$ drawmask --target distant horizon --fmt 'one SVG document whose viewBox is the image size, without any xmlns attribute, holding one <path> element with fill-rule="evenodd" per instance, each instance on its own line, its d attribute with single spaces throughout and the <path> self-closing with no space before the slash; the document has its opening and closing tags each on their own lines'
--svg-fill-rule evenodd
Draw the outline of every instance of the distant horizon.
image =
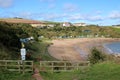
<svg viewBox="0 0 120 80">
<path fill-rule="evenodd" d="M 81 22 L 76 22 L 64 21 L 52 21 L 48 20 L 50 21 L 46 20 L 42 20 L 30 19 L 17 17 L 15 18 L 16 17 L 13 17 L 9 18 L 0 18 L 1 19 L 17 19 L 30 20 L 36 21 L 47 22 L 54 22 L 58 23 L 69 22 L 73 24 L 76 23 L 84 23 L 88 25 L 92 25 L 105 26 L 109 26 L 120 25 L 120 24 L 108 25 L 103 25 L 91 23 Z"/>
<path fill-rule="evenodd" d="M 119 6 L 120 1 L 118 0 L 0 0 L 0 18 L 9 18 L 18 17 L 28 19 L 44 21 L 62 22 L 68 22 L 77 23 L 81 22 L 91 24 L 102 25 L 106 26 L 107 25 L 115 25 L 120 24 L 120 4 Z"/>
</svg>

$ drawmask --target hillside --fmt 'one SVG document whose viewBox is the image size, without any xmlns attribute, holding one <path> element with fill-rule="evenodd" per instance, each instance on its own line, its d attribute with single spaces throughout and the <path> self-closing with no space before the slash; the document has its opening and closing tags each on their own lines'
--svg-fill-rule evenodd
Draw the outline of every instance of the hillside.
<svg viewBox="0 0 120 80">
<path fill-rule="evenodd" d="M 76 61 L 84 60 L 87 58 L 84 58 L 84 50 L 86 54 L 86 52 L 90 52 L 89 49 L 97 45 L 97 46 L 101 46 L 102 43 L 107 42 L 115 41 L 115 39 L 113 38 L 76 38 L 76 34 L 80 36 L 80 34 L 78 34 L 83 32 L 79 32 L 87 28 L 88 29 L 92 29 L 88 27 L 83 27 L 79 28 L 75 27 L 65 28 L 58 27 L 52 28 L 45 28 L 41 29 L 35 28 L 28 24 L 20 23 L 14 23 L 0 22 L 0 59 L 3 60 L 9 59 L 11 60 L 18 59 L 16 60 L 21 59 L 20 55 L 20 51 L 21 47 L 20 39 L 24 39 L 28 38 L 32 36 L 34 37 L 34 40 L 29 42 L 26 42 L 25 45 L 28 55 L 27 53 L 26 59 L 29 60 L 33 60 L 36 66 L 37 65 L 38 67 L 38 62 L 41 60 L 45 61 L 48 60 L 48 61 L 53 60 L 63 60 Z M 118 80 L 120 79 L 119 74 L 119 64 L 110 63 L 110 64 L 105 63 L 101 63 L 91 66 L 86 70 L 84 71 L 80 70 L 72 72 L 63 72 L 53 73 L 45 72 L 41 73 L 41 74 L 45 80 L 89 80 Z M 6 80 L 10 79 L 15 80 L 21 80 L 21 78 L 25 80 L 35 80 L 31 78 L 31 76 L 33 74 L 29 73 L 24 75 L 16 73 L 12 74 L 9 72 L 3 69 L 1 69 L 0 72 L 0 80 Z M 95 33 L 96 30 L 103 32 L 104 28 L 94 27 L 93 33 Z M 63 37 L 68 35 L 68 39 L 63 39 Z M 106 30 L 110 30 L 110 32 L 112 32 L 111 28 L 109 29 L 107 28 Z M 56 39 L 51 37 L 54 37 L 57 36 L 59 37 Z M 117 31 L 116 29 L 113 31 L 119 32 L 119 30 Z M 43 36 L 45 37 L 41 37 L 38 39 L 39 36 Z M 59 39 L 60 36 L 64 36 L 60 38 Z M 71 38 L 70 36 L 75 36 Z M 105 73 L 103 74 L 101 76 L 101 73 Z M 118 75 L 116 75 L 112 74 L 114 73 Z M 51 39 L 55 39 L 56 40 L 51 40 Z M 50 55 L 48 54 L 49 52 L 50 54 Z M 55 58 L 55 59 L 53 58 L 54 56 Z M 49 46 L 49 51 L 48 49 Z M 97 76 L 92 76 L 95 75 Z M 52 41 L 52 45 L 51 43 Z M 98 41 L 98 45 L 97 43 Z M 82 52 L 83 50 L 83 54 Z"/>
<path fill-rule="evenodd" d="M 17 24 L 2 22 L 0 22 L 0 48 L 1 46 L 0 51 L 0 58 L 1 60 L 6 59 L 18 59 L 18 57 L 20 57 L 18 53 L 19 53 L 19 49 L 21 48 L 21 44 L 20 39 L 23 38 L 27 38 L 31 36 L 33 36 L 35 39 L 35 36 L 37 36 L 36 28 L 34 28 L 31 26 L 27 24 Z"/>
<path fill-rule="evenodd" d="M 2 21 L 10 23 L 21 23 L 34 24 L 39 24 L 43 23 L 43 22 L 35 20 L 22 19 L 18 18 L 3 18 L 5 19 L 0 19 L 0 21 Z"/>
</svg>

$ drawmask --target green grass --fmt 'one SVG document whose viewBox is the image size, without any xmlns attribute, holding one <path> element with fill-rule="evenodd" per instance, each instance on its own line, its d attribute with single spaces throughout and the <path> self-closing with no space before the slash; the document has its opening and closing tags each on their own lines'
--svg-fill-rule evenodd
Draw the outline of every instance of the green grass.
<svg viewBox="0 0 120 80">
<path fill-rule="evenodd" d="M 41 41 L 43 42 L 34 42 L 30 44 L 26 44 L 28 45 L 26 46 L 29 50 L 28 53 L 30 53 L 32 58 L 33 58 L 33 60 L 37 59 L 44 60 L 50 60 L 48 61 L 53 60 L 57 60 L 55 59 L 51 56 L 49 55 L 48 51 L 48 47 L 49 47 L 51 43 L 47 41 L 48 42 L 44 41 Z"/>
<path fill-rule="evenodd" d="M 118 33 L 120 33 L 120 28 L 113 28 L 114 31 Z"/>
<path fill-rule="evenodd" d="M 0 69 L 0 80 L 35 80 L 32 76 L 32 74 L 28 73 L 24 74 L 15 72 L 10 72 L 2 69 L 1 71 Z"/>
<path fill-rule="evenodd" d="M 44 80 L 120 80 L 120 65 L 118 64 L 117 64 L 110 62 L 106 62 L 102 63 L 96 64 L 90 67 L 89 70 L 85 71 L 84 70 L 80 70 L 72 72 L 65 72 L 53 73 L 47 72 L 49 73 L 42 72 L 41 75 L 43 76 Z"/>
</svg>

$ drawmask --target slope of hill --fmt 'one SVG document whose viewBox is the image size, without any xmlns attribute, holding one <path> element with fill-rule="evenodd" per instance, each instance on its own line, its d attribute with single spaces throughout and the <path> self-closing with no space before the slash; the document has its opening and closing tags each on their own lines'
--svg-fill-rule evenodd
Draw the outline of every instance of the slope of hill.
<svg viewBox="0 0 120 80">
<path fill-rule="evenodd" d="M 20 51 L 19 50 L 21 47 L 20 39 L 23 38 L 27 38 L 33 36 L 35 40 L 36 39 L 37 39 L 37 34 L 36 30 L 37 32 L 36 28 L 34 28 L 28 24 L 18 24 L 18 23 L 16 24 L 4 22 L 0 22 L 0 60 L 7 59 L 12 59 L 16 58 L 16 60 L 19 56 L 19 54 L 16 54 Z M 36 38 L 35 37 L 36 35 Z M 12 58 L 9 58 L 10 57 Z"/>
<path fill-rule="evenodd" d="M 0 19 L 0 21 L 2 21 L 10 23 L 21 23 L 34 24 L 40 24 L 44 22 L 33 20 L 24 19 L 16 18 L 3 18 L 5 19 Z"/>
</svg>

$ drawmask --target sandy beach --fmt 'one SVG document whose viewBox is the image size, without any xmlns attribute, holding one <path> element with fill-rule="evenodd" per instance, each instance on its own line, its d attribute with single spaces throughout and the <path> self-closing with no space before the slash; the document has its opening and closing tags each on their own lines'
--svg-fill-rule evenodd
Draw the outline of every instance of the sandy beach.
<svg viewBox="0 0 120 80">
<path fill-rule="evenodd" d="M 59 60 L 63 60 L 74 61 L 78 61 L 87 60 L 88 53 L 89 55 L 90 53 L 91 48 L 96 47 L 102 51 L 106 53 L 110 53 L 104 48 L 103 49 L 103 44 L 106 43 L 114 42 L 119 41 L 120 41 L 120 39 L 114 38 L 80 38 L 78 39 L 60 39 L 54 40 L 52 41 L 53 45 L 51 45 L 48 49 L 48 50 L 50 54 L 50 55 Z"/>
</svg>

